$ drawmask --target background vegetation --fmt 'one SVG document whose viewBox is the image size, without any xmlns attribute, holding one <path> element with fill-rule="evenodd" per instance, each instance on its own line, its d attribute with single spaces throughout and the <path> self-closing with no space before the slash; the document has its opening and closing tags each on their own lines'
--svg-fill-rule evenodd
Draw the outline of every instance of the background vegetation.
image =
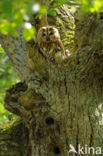
<svg viewBox="0 0 103 156">
<path fill-rule="evenodd" d="M 3 107 L 4 101 L 5 91 L 18 81 L 19 81 L 19 79 L 16 74 L 13 70 L 13 69 L 8 58 L 8 57 L 2 48 L 0 48 L 0 124 L 4 123 L 9 122 L 15 118 L 15 115 L 14 115 L 6 110 L 5 108 L 4 110 L 4 105 Z"/>
<path fill-rule="evenodd" d="M 23 29 L 23 35 L 25 39 L 27 41 L 31 39 L 31 38 L 35 40 L 35 35 L 36 31 L 34 27 L 29 23 L 30 16 L 33 14 L 39 13 L 37 15 L 40 19 L 42 16 L 42 15 L 47 13 L 53 16 L 56 16 L 55 8 L 59 7 L 64 4 L 69 4 L 67 5 L 71 6 L 72 10 L 76 10 L 77 7 L 80 7 L 82 14 L 89 12 L 100 11 L 102 11 L 103 9 L 103 1 L 99 0 L 71 0 L 54 0 L 51 4 L 49 9 L 45 8 L 45 4 L 44 6 L 40 6 L 33 0 L 2 0 L 4 1 L 0 1 L 0 33 L 6 35 L 10 34 L 16 37 L 18 36 L 17 29 L 20 27 L 24 28 Z M 6 89 L 10 88 L 12 85 L 19 81 L 19 79 L 14 71 L 6 54 L 0 44 L 0 124 L 8 122 L 9 122 L 16 117 L 14 115 L 6 110 L 5 110 L 3 106 L 4 102 L 4 97 Z"/>
</svg>

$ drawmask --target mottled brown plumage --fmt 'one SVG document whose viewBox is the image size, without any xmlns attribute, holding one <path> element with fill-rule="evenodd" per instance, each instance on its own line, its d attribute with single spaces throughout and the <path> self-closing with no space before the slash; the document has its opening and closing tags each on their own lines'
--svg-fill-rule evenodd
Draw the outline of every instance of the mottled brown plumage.
<svg viewBox="0 0 103 156">
<path fill-rule="evenodd" d="M 37 35 L 37 37 L 38 45 L 44 56 L 49 59 L 54 58 L 55 54 L 59 49 L 60 52 L 61 50 L 64 56 L 65 54 L 65 52 L 64 47 L 61 41 L 59 31 L 58 33 L 58 29 L 52 26 L 44 26 L 46 27 L 41 27 L 38 32 Z"/>
</svg>

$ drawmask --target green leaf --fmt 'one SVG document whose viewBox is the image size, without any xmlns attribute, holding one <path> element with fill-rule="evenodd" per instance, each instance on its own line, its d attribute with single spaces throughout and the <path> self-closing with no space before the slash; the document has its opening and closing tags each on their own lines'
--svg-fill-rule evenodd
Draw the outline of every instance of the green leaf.
<svg viewBox="0 0 103 156">
<path fill-rule="evenodd" d="M 89 1 L 85 0 L 82 0 L 81 10 L 84 12 L 90 12 L 99 11 L 103 11 L 103 1 L 99 0 L 87 0 Z"/>
<path fill-rule="evenodd" d="M 48 12 L 48 14 L 52 16 L 56 16 L 56 12 L 55 9 L 51 8 Z"/>
<path fill-rule="evenodd" d="M 28 41 L 34 38 L 35 33 L 35 31 L 36 33 L 35 28 L 31 27 L 33 28 L 27 29 L 25 28 L 23 31 L 23 37 L 24 37 L 26 41 Z"/>
<path fill-rule="evenodd" d="M 12 0 L 2 0 L 4 1 L 0 3 L 0 8 L 2 13 L 3 12 L 2 16 L 8 18 L 9 20 L 13 20 L 14 18 L 14 10 Z"/>
<path fill-rule="evenodd" d="M 8 33 L 8 30 L 10 25 L 8 21 L 5 21 L 1 23 L 0 26 L 0 31 L 5 35 L 9 34 Z"/>
<path fill-rule="evenodd" d="M 34 2 L 30 2 L 26 7 L 26 12 L 27 14 L 31 14 L 35 12 L 33 11 L 32 8 L 34 4 Z"/>
<path fill-rule="evenodd" d="M 70 0 L 54 0 L 54 2 L 52 6 L 54 8 L 56 8 L 62 6 L 63 4 L 67 4 Z"/>
<path fill-rule="evenodd" d="M 14 26 L 15 25 L 11 25 L 13 24 L 8 21 L 3 21 L 0 26 L 0 31 L 5 35 L 7 35 L 9 32 L 12 36 L 17 37 L 17 35 L 18 35 L 16 30 Z"/>
<path fill-rule="evenodd" d="M 0 53 L 3 53 L 4 51 L 4 50 L 0 45 Z"/>
</svg>

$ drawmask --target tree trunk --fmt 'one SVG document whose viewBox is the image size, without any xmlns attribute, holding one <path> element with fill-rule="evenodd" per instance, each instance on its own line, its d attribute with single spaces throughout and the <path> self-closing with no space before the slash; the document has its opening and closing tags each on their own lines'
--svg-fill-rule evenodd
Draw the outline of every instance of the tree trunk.
<svg viewBox="0 0 103 156">
<path fill-rule="evenodd" d="M 96 148 L 97 147 L 102 145 L 102 132 L 100 123 L 100 116 L 101 108 L 103 100 L 103 56 L 102 43 L 103 23 L 102 18 L 98 19 L 95 13 L 87 16 L 81 19 L 77 18 L 75 23 L 76 29 L 74 25 L 74 18 L 71 14 L 67 6 L 64 6 L 57 10 L 57 16 L 53 18 L 48 17 L 49 25 L 55 25 L 59 29 L 64 46 L 70 50 L 71 55 L 61 62 L 60 66 L 51 62 L 49 64 L 43 56 L 38 52 L 38 48 L 36 44 L 32 41 L 26 43 L 27 58 L 28 66 L 29 70 L 28 79 L 24 78 L 28 84 L 22 83 L 17 84 L 7 91 L 5 99 L 5 107 L 10 111 L 20 116 L 23 120 L 23 127 L 19 124 L 16 129 L 21 132 L 21 137 L 19 134 L 14 140 L 21 146 L 18 146 L 18 151 L 14 153 L 14 148 L 11 152 L 11 155 L 15 156 L 17 155 L 24 156 L 57 156 L 55 155 L 64 156 L 71 156 L 84 155 L 90 156 L 98 154 L 101 155 L 101 151 Z M 77 153 L 69 152 L 71 144 L 74 147 Z M 15 129 L 8 135 L 12 136 L 12 141 L 15 134 Z M 23 143 L 19 142 L 16 138 L 19 138 L 23 140 Z M 79 146 L 84 148 L 81 152 L 79 149 Z M 6 151 L 10 151 L 7 145 L 6 147 Z M 1 131 L 1 136 L 5 133 Z M 74 27 L 75 28 L 75 37 L 74 35 Z M 12 146 L 12 142 L 10 142 L 10 146 Z M 94 148 L 90 150 L 90 146 Z M 23 67 L 22 61 L 20 64 Z M 22 137 L 27 134 L 24 138 Z M 75 38 L 73 43 L 74 36 Z M 24 129 L 24 132 L 21 131 Z M 8 136 L 6 140 L 9 138 Z"/>
</svg>

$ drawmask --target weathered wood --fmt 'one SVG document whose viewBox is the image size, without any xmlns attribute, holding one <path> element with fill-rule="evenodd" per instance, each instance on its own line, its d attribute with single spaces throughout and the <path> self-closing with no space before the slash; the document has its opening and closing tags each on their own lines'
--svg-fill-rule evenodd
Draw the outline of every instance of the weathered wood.
<svg viewBox="0 0 103 156">
<path fill-rule="evenodd" d="M 15 38 L 9 35 L 6 35 L 0 34 L 0 43 L 4 49 L 8 56 L 12 64 L 14 69 L 17 73 L 21 80 L 24 81 L 26 79 L 27 79 L 28 74 L 27 59 L 26 49 L 25 44 L 25 40 L 23 38 L 22 33 L 22 29 L 21 29 L 19 30 L 18 31 L 18 38 Z"/>
</svg>

